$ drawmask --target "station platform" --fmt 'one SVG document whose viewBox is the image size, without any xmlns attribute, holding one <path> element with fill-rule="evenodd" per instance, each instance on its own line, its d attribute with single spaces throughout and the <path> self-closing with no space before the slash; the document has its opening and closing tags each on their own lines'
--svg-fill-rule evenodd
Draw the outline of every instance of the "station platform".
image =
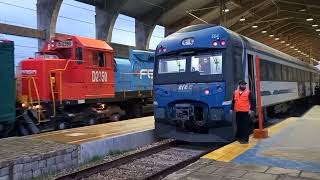
<svg viewBox="0 0 320 180">
<path fill-rule="evenodd" d="M 15 137 L 0 139 L 0 180 L 15 179 L 31 179 L 47 173 L 53 173 L 70 168 L 76 167 L 93 159 L 98 157 L 102 157 L 113 152 L 122 152 L 137 148 L 157 141 L 154 135 L 154 116 L 148 117 L 138 118 L 130 120 L 121 121 L 90 126 L 51 132 L 29 136 L 19 137 Z"/>
<path fill-rule="evenodd" d="M 108 123 L 82 127 L 79 128 L 69 129 L 59 131 L 55 131 L 31 136 L 32 139 L 47 140 L 61 143 L 76 144 L 81 144 L 95 140 L 112 137 L 119 136 L 126 134 L 130 134 L 130 133 L 154 129 L 154 120 L 153 116 L 148 116 L 150 117 L 145 117 L 128 120 Z"/>
<path fill-rule="evenodd" d="M 234 142 L 218 149 L 204 156 L 197 162 L 179 171 L 168 176 L 166 179 L 256 179 L 254 180 L 266 179 L 320 179 L 320 117 L 320 106 L 315 106 L 301 117 L 295 117 L 289 118 L 268 128 L 269 134 L 269 138 L 258 140 L 250 136 L 249 144 L 242 144 Z"/>
</svg>

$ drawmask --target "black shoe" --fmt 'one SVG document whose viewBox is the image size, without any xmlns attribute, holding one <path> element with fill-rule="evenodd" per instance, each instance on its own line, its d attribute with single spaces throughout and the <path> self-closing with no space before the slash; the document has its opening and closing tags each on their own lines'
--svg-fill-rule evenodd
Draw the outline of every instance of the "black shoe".
<svg viewBox="0 0 320 180">
<path fill-rule="evenodd" d="M 248 141 L 242 140 L 238 141 L 241 143 L 239 144 L 248 144 Z"/>
</svg>

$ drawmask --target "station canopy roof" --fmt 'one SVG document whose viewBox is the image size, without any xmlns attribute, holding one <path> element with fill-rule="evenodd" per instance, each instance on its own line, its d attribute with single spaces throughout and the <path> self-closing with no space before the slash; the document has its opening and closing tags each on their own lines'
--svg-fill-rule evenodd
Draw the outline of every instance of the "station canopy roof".
<svg viewBox="0 0 320 180">
<path fill-rule="evenodd" d="M 315 63 L 320 60 L 320 0 L 77 0 L 85 3 L 101 7 L 105 7 L 113 1 L 121 1 L 120 13 L 134 18 L 147 24 L 151 24 L 155 23 L 165 27 L 167 32 L 173 32 L 185 26 L 204 23 L 220 24 L 234 31 L 270 46 L 290 55 L 297 57 L 303 61 Z"/>
</svg>

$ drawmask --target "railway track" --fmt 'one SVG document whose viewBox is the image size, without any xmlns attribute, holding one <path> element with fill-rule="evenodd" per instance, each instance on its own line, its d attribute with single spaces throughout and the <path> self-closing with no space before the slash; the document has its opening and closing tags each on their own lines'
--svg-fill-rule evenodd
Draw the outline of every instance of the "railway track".
<svg viewBox="0 0 320 180">
<path fill-rule="evenodd" d="M 183 144 L 180 142 L 172 141 L 143 151 L 120 158 L 113 161 L 108 162 L 89 168 L 76 172 L 69 174 L 56 178 L 58 180 L 64 180 L 79 179 L 83 180 L 88 179 L 105 180 L 118 179 L 116 180 L 127 179 L 160 179 L 180 169 L 197 160 L 202 156 L 207 153 L 217 148 L 219 146 L 215 145 L 210 147 L 198 146 Z"/>
</svg>

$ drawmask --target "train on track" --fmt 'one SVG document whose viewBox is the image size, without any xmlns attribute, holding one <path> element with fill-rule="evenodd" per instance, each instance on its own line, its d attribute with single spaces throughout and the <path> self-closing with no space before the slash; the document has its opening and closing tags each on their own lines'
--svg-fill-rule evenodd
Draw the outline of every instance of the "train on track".
<svg viewBox="0 0 320 180">
<path fill-rule="evenodd" d="M 220 26 L 206 24 L 186 27 L 167 37 L 157 46 L 154 73 L 154 96 L 155 130 L 158 137 L 170 138 L 192 142 L 228 142 L 234 139 L 235 126 L 234 117 L 229 112 L 231 107 L 233 91 L 237 88 L 238 80 L 245 79 L 251 92 L 256 96 L 256 57 L 260 58 L 261 95 L 264 115 L 268 113 L 279 113 L 288 111 L 298 101 L 302 101 L 313 95 L 315 85 L 319 83 L 319 73 L 318 69 L 291 56 Z"/>
<path fill-rule="evenodd" d="M 2 84 L 1 92 L 0 119 L 0 131 L 2 136 L 7 136 L 12 132 L 24 135 L 38 133 L 43 130 L 64 129 L 75 124 L 82 124 L 91 125 L 99 122 L 110 121 L 116 121 L 123 117 L 139 117 L 143 112 L 143 107 L 149 103 L 152 105 L 152 99 L 154 52 L 137 50 L 130 50 L 128 58 L 122 58 L 114 57 L 114 50 L 104 41 L 76 36 L 63 35 L 54 37 L 48 41 L 40 52 L 36 53 L 34 58 L 30 58 L 22 60 L 17 68 L 16 77 L 14 71 L 14 43 L 10 41 L 4 40 L 0 41 L 0 58 L 2 62 L 0 79 Z"/>
</svg>

